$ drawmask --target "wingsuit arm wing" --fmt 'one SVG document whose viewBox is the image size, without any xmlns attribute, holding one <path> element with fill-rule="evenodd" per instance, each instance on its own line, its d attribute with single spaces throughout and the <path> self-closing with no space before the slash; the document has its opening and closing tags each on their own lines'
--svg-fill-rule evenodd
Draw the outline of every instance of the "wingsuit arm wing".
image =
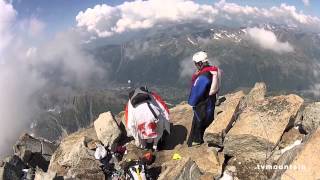
<svg viewBox="0 0 320 180">
<path fill-rule="evenodd" d="M 195 81 L 191 89 L 190 95 L 188 100 L 188 104 L 194 107 L 195 106 L 198 104 L 201 98 L 202 96 L 203 98 L 205 91 L 206 93 L 207 86 L 210 85 L 210 80 L 205 76 L 199 76 Z"/>
</svg>

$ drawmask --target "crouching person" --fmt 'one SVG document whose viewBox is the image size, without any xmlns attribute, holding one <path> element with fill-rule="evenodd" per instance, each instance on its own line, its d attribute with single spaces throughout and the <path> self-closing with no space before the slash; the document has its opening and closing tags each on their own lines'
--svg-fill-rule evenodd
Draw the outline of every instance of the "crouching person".
<svg viewBox="0 0 320 180">
<path fill-rule="evenodd" d="M 133 90 L 129 93 L 129 100 L 126 106 L 125 113 L 126 127 L 128 136 L 132 136 L 134 138 L 136 146 L 142 148 L 146 148 L 148 142 L 153 144 L 152 148 L 157 151 L 157 146 L 159 141 L 163 135 L 164 131 L 170 133 L 169 112 L 168 108 L 164 102 L 161 97 L 154 92 L 150 92 L 146 87 L 140 87 Z"/>
</svg>

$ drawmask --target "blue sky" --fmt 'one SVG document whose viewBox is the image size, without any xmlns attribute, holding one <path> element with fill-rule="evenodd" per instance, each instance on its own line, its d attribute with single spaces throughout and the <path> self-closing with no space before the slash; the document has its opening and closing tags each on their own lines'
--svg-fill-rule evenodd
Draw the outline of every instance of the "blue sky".
<svg viewBox="0 0 320 180">
<path fill-rule="evenodd" d="M 78 13 L 87 9 L 93 7 L 97 4 L 106 4 L 114 6 L 121 4 L 125 1 L 121 0 L 49 0 L 51 1 L 43 0 L 11 0 L 15 9 L 17 10 L 18 14 L 18 19 L 22 19 L 27 18 L 34 17 L 42 21 L 46 24 L 45 31 L 50 34 L 66 29 L 75 25 L 76 23 L 75 18 Z M 307 14 L 320 17 L 320 1 L 316 0 L 310 0 L 309 6 L 305 6 L 301 0 L 227 0 L 227 2 L 232 2 L 236 3 L 240 5 L 245 5 L 268 8 L 274 6 L 278 6 L 282 3 L 286 3 L 288 5 L 294 5 L 300 12 L 300 10 Z M 212 4 L 217 2 L 219 0 L 196 0 L 197 3 L 204 4 Z"/>
</svg>

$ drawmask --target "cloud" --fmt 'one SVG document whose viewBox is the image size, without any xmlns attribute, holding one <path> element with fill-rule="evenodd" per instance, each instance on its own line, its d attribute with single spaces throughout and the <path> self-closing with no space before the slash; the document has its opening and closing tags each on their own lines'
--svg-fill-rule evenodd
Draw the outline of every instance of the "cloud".
<svg viewBox="0 0 320 180">
<path fill-rule="evenodd" d="M 294 50 L 292 46 L 287 42 L 280 42 L 277 38 L 275 34 L 271 31 L 260 28 L 255 27 L 253 28 L 247 28 L 246 30 L 246 34 L 250 40 L 251 40 L 262 48 L 274 51 L 278 53 L 282 53 L 293 52 Z"/>
<path fill-rule="evenodd" d="M 9 42 L 12 38 L 12 34 L 9 33 L 12 23 L 15 19 L 17 14 L 12 5 L 5 2 L 6 1 L 0 0 L 0 39 L 1 39 L 0 44 L 0 63 L 2 60 L 2 52 L 5 46 L 7 46 Z"/>
<path fill-rule="evenodd" d="M 83 12 L 82 10 L 76 17 L 77 26 L 85 29 L 90 32 L 95 33 L 101 37 L 107 37 L 112 35 L 134 30 L 145 29 L 159 25 L 169 23 L 177 23 L 197 20 L 203 22 L 212 23 L 216 14 L 218 13 L 214 7 L 207 5 L 200 5 L 192 1 L 176 0 L 152 0 L 146 1 L 138 0 L 131 2 L 126 2 L 118 6 L 113 7 L 105 4 L 97 5 L 93 8 L 89 8 Z"/>
<path fill-rule="evenodd" d="M 79 87 L 86 87 L 88 83 L 92 80 L 91 78 L 99 79 L 103 77 L 105 71 L 100 67 L 96 63 L 93 56 L 86 52 L 82 47 L 81 40 L 81 36 L 76 32 L 72 30 L 66 32 L 58 33 L 54 39 L 42 45 L 38 48 L 32 48 L 28 49 L 27 53 L 28 59 L 27 58 L 28 64 L 52 82 L 61 83 L 60 85 L 65 84 L 72 86 Z"/>
<path fill-rule="evenodd" d="M 39 110 L 38 101 L 43 95 L 59 89 L 69 89 L 90 87 L 91 80 L 98 80 L 105 75 L 105 71 L 96 64 L 93 56 L 89 54 L 83 49 L 82 42 L 82 36 L 78 31 L 72 30 L 59 33 L 52 39 L 37 46 L 32 46 L 33 41 L 37 41 L 37 36 L 31 39 L 26 39 L 24 36 L 30 32 L 35 33 L 40 33 L 44 27 L 42 23 L 36 19 L 22 20 L 29 23 L 31 29 L 26 28 L 24 32 L 18 31 L 14 31 L 12 27 L 17 27 L 21 22 L 16 19 L 16 12 L 10 4 L 2 0 L 0 0 L 0 49 L 1 53 L 0 74 L 0 125 L 0 155 L 2 156 L 8 153 L 14 143 L 22 132 L 26 131 Z"/>
<path fill-rule="evenodd" d="M 45 27 L 45 23 L 42 21 L 36 18 L 32 17 L 29 21 L 29 34 L 34 37 L 35 36 L 36 36 L 43 33 L 43 31 Z"/>
<path fill-rule="evenodd" d="M 241 24 L 248 24 L 245 22 L 256 23 L 267 23 L 271 22 L 279 24 L 284 24 L 292 26 L 298 26 L 304 29 L 307 28 L 319 31 L 320 29 L 320 19 L 314 16 L 306 15 L 302 12 L 298 12 L 295 6 L 291 6 L 283 3 L 279 6 L 274 6 L 268 9 L 264 8 L 260 8 L 249 6 L 241 6 L 237 4 L 233 3 L 227 3 L 224 1 L 219 1 L 221 2 L 214 4 L 220 11 L 219 15 L 226 18 L 240 23 Z"/>
<path fill-rule="evenodd" d="M 18 28 L 14 31 L 21 34 L 23 34 L 23 36 L 26 40 L 38 39 L 43 36 L 45 32 L 46 24 L 45 22 L 36 17 L 32 16 L 32 17 L 22 19 L 16 22 Z"/>
<path fill-rule="evenodd" d="M 310 4 L 309 0 L 302 0 L 302 2 L 303 2 L 305 6 L 309 6 Z"/>
<path fill-rule="evenodd" d="M 226 1 L 222 0 L 212 5 L 197 4 L 196 2 L 188 0 L 150 0 L 146 1 L 138 0 L 136 1 L 124 2 L 123 4 L 116 6 L 110 6 L 105 4 L 97 5 L 84 11 L 79 12 L 77 16 L 76 15 L 77 26 L 99 37 L 108 37 L 116 34 L 120 34 L 125 32 L 151 28 L 157 26 L 164 26 L 169 24 L 193 22 L 200 23 L 209 23 L 218 22 L 243 25 L 249 25 L 255 23 L 268 23 L 270 22 L 286 24 L 292 26 L 298 26 L 305 29 L 306 28 L 320 31 L 320 19 L 317 17 L 306 15 L 301 12 L 298 12 L 294 6 L 283 4 L 266 9 L 250 6 L 243 6 L 233 3 L 227 3 Z"/>
</svg>

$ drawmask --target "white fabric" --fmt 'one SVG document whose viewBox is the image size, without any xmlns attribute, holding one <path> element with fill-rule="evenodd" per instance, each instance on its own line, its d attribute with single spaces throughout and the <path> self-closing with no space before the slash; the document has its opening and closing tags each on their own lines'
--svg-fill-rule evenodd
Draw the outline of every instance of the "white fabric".
<svg viewBox="0 0 320 180">
<path fill-rule="evenodd" d="M 147 141 L 153 141 L 154 145 L 156 145 L 163 134 L 163 131 L 166 130 L 170 133 L 170 129 L 169 116 L 165 109 L 160 102 L 158 102 L 154 97 L 150 103 L 151 108 L 154 110 L 158 118 L 159 119 L 156 119 L 150 110 L 147 103 L 143 103 L 134 108 L 129 99 L 128 106 L 128 113 L 127 130 L 127 134 L 128 136 L 132 136 L 135 140 L 135 144 L 140 147 L 144 147 L 145 146 Z M 152 138 L 149 138 L 140 133 L 138 129 L 138 125 L 144 123 L 148 124 L 148 123 L 155 122 L 157 126 L 156 130 L 157 134 L 157 136 Z"/>
<path fill-rule="evenodd" d="M 101 144 L 97 144 L 97 147 L 95 153 L 94 152 L 95 159 L 100 160 L 107 156 L 107 152 L 105 148 L 105 146 L 104 148 Z"/>
<path fill-rule="evenodd" d="M 218 93 L 219 89 L 220 91 L 221 81 L 221 75 L 222 71 L 221 73 L 222 70 L 218 68 L 218 71 L 210 71 L 212 75 L 212 81 L 209 93 L 209 95 L 213 95 L 217 93 Z"/>
</svg>

